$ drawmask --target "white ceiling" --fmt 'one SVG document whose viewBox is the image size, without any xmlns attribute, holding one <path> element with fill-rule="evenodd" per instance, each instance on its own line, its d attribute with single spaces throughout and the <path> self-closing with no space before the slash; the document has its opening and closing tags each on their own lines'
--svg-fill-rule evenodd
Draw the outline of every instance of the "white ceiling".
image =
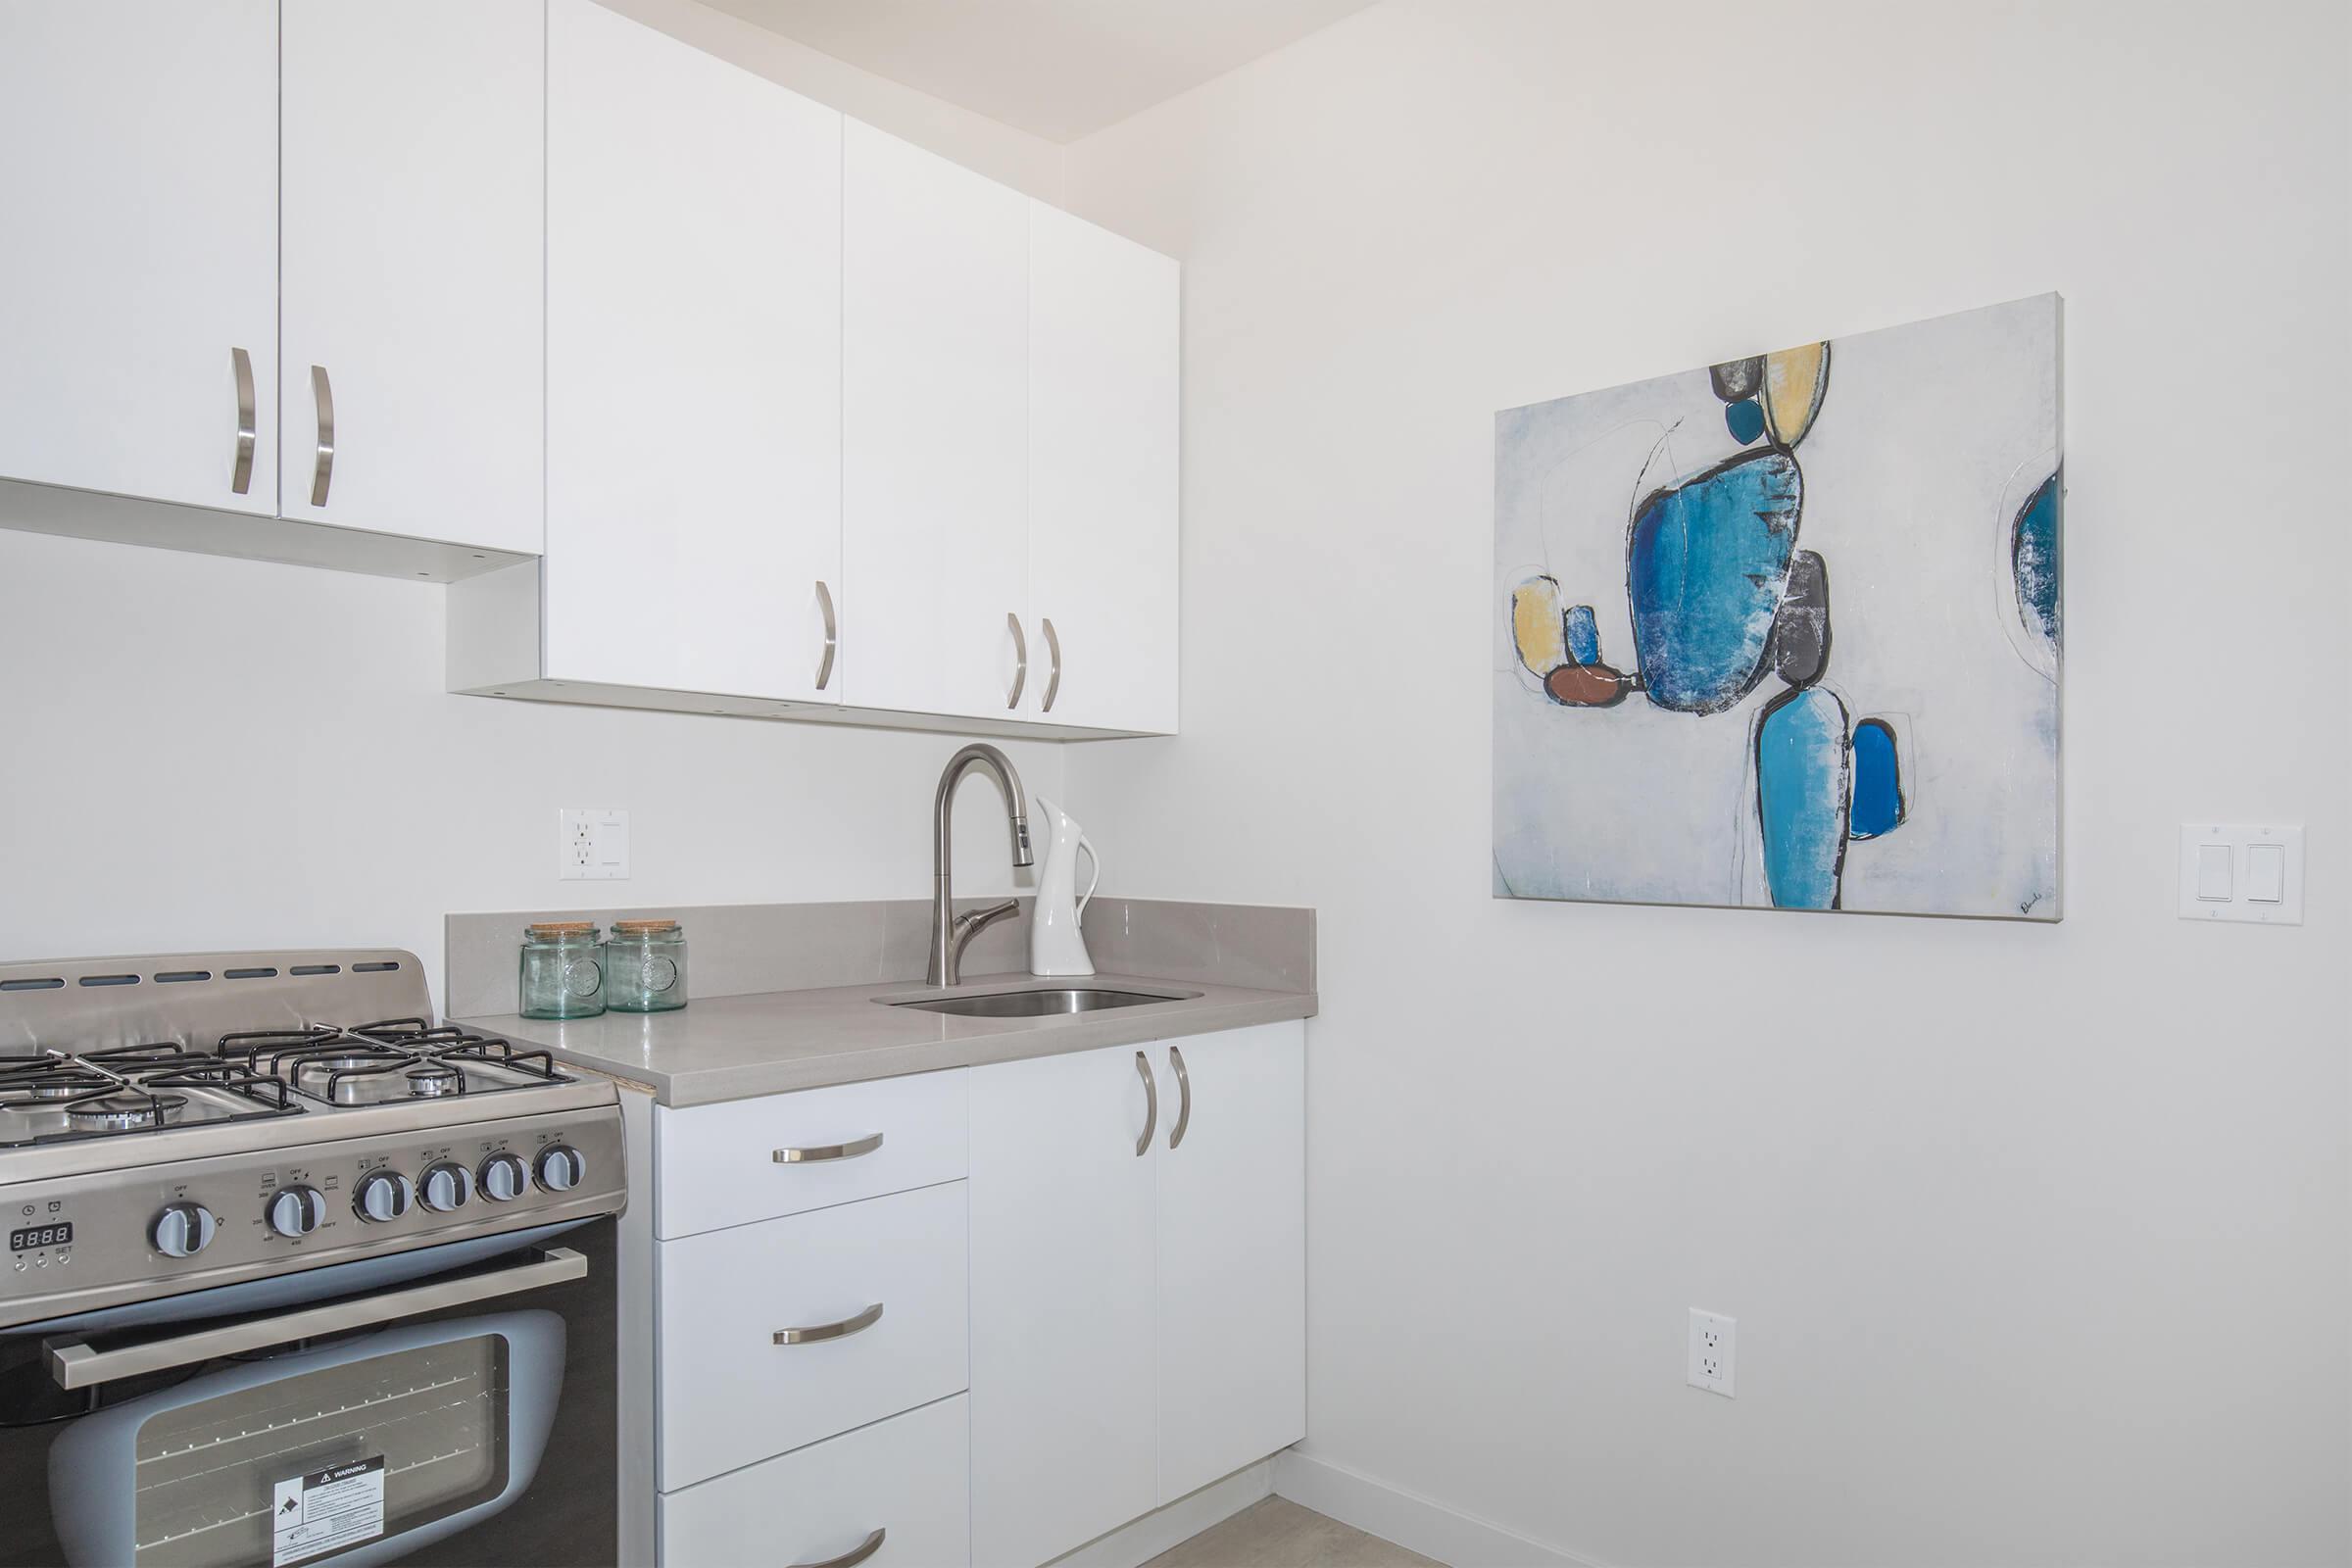
<svg viewBox="0 0 2352 1568">
<path fill-rule="evenodd" d="M 1054 141 L 1067 142 L 1136 114 L 1366 7 L 1372 0 L 709 0 L 717 8 L 883 77 Z"/>
</svg>

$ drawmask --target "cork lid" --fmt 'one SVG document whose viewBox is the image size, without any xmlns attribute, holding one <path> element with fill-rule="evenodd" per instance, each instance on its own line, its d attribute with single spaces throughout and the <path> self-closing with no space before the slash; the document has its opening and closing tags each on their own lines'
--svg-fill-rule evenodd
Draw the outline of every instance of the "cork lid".
<svg viewBox="0 0 2352 1568">
<path fill-rule="evenodd" d="M 593 922 L 585 921 L 532 923 L 525 929 L 530 936 L 549 938 L 592 934 L 596 928 Z"/>
<path fill-rule="evenodd" d="M 615 920 L 612 924 L 613 931 L 617 934 L 644 935 L 661 934 L 680 930 L 679 922 L 674 919 L 643 919 Z"/>
</svg>

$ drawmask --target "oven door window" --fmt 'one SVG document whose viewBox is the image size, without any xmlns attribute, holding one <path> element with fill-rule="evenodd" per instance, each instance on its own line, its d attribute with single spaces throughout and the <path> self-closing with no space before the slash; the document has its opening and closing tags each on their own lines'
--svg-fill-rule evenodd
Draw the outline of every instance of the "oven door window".
<svg viewBox="0 0 2352 1568">
<path fill-rule="evenodd" d="M 448 1516 L 498 1495 L 506 1486 L 509 1381 L 506 1341 L 499 1335 L 480 1335 L 329 1366 L 161 1411 L 140 1425 L 135 1441 L 137 1568 L 228 1568 L 232 1565 L 306 1560 Z M 308 1521 L 300 1488 L 311 1483 Z"/>
<path fill-rule="evenodd" d="M 286 1568 L 374 1546 L 365 1557 L 380 1561 L 504 1510 L 533 1480 L 561 1392 L 564 1320 L 549 1312 L 524 1310 L 395 1328 L 265 1357 L 220 1362 L 191 1380 L 74 1422 L 50 1449 L 52 1511 L 71 1563 L 149 1568 Z"/>
</svg>

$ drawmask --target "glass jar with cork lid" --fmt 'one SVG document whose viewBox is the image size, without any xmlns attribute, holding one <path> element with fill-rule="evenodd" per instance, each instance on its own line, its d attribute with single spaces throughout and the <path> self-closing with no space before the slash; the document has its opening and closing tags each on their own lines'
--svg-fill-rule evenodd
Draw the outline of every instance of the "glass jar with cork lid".
<svg viewBox="0 0 2352 1568">
<path fill-rule="evenodd" d="M 598 927 L 591 921 L 535 923 L 526 927 L 519 961 L 520 1013 L 525 1018 L 562 1020 L 596 1016 L 607 1009 Z"/>
<path fill-rule="evenodd" d="M 672 918 L 615 920 L 603 950 L 607 991 L 606 1004 L 612 1010 L 646 1013 L 682 1008 L 688 1004 L 687 943 L 681 925 Z"/>
</svg>

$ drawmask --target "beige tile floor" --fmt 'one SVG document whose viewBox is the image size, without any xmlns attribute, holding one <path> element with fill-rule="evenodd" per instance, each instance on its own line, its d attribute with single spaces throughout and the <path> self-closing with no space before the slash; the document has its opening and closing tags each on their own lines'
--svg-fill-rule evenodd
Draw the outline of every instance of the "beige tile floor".
<svg viewBox="0 0 2352 1568">
<path fill-rule="evenodd" d="M 1278 1496 L 1269 1496 L 1152 1560 L 1144 1568 L 1441 1568 L 1433 1560 L 1356 1530 Z"/>
</svg>

